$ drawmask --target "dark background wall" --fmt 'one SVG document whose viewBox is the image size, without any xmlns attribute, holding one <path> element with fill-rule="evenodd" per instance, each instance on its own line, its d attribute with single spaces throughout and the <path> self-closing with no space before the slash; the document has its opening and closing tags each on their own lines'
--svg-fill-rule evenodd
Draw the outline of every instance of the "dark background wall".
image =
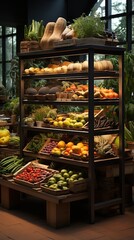
<svg viewBox="0 0 134 240">
<path fill-rule="evenodd" d="M 0 8 L 0 25 L 13 26 L 20 25 L 24 25 L 24 23 L 26 23 L 28 19 L 27 2 L 27 0 L 19 1 L 11 0 L 13 1 L 7 0 L 3 1 L 2 0 L 2 4 Z"/>
<path fill-rule="evenodd" d="M 56 19 L 60 16 L 65 17 L 66 19 L 67 15 L 67 7 L 66 0 L 33 0 L 28 0 L 28 22 L 30 23 L 32 19 L 34 19 L 38 21 L 43 20 L 44 24 L 45 24 L 50 21 L 56 21 Z M 31 7 L 32 5 L 32 9 Z"/>
<path fill-rule="evenodd" d="M 97 0 L 38 0 L 40 1 L 34 0 L 28 0 L 28 22 L 31 22 L 32 19 L 41 20 L 43 20 L 45 25 L 48 21 L 56 21 L 56 19 L 60 16 L 64 17 L 70 24 L 72 21 L 72 20 L 80 16 L 82 13 L 89 14 L 90 10 L 93 6 Z"/>
<path fill-rule="evenodd" d="M 32 19 L 36 20 L 37 21 L 43 20 L 44 24 L 44 25 L 50 21 L 56 21 L 56 19 L 60 16 L 64 17 L 67 21 L 70 24 L 75 18 L 80 17 L 82 13 L 89 14 L 90 10 L 93 6 L 97 0 L 21 0 L 6 0 L 2 2 L 2 6 L 0 9 L 0 25 L 6 26 L 17 27 L 17 38 L 18 36 L 17 42 L 18 44 L 17 49 L 19 49 L 19 43 L 22 39 L 23 41 L 24 31 L 24 25 L 27 24 L 25 25 L 31 24 Z"/>
<path fill-rule="evenodd" d="M 18 0 L 20 1 L 14 0 L 4 0 L 6 1 L 2 1 L 2 5 L 0 9 L 0 25 L 4 25 L 13 26 L 22 25 L 26 24 L 31 23 L 32 18 L 33 19 L 38 21 L 43 20 L 45 24 L 50 21 L 54 21 L 60 16 L 65 17 L 68 22 L 72 22 L 73 19 L 78 17 L 83 13 L 89 14 L 90 10 L 97 0 L 22 0 L 24 1 Z"/>
</svg>

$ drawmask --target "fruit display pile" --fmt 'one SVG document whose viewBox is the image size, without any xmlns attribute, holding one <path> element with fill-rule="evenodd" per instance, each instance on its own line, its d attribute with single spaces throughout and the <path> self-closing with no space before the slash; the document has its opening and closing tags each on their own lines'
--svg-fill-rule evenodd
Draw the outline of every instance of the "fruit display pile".
<svg viewBox="0 0 134 240">
<path fill-rule="evenodd" d="M 61 140 L 57 143 L 57 146 L 52 149 L 51 154 L 57 156 L 63 156 L 73 158 L 76 156 L 80 159 L 87 160 L 88 154 L 88 144 L 86 143 L 81 142 L 75 143 L 72 141 L 68 141 L 66 144 L 65 141 Z"/>
<path fill-rule="evenodd" d="M 76 82 L 72 83 L 72 82 L 65 83 L 65 81 L 63 81 L 61 85 L 58 84 L 52 87 L 48 85 L 46 85 L 42 87 L 37 91 L 37 89 L 32 87 L 27 88 L 25 91 L 25 97 L 28 99 L 32 97 L 32 99 L 39 99 L 43 97 L 44 100 L 55 100 L 59 101 L 63 99 L 66 100 L 78 100 L 76 101 L 83 100 L 87 100 L 88 98 L 89 91 L 88 90 L 88 85 L 86 84 L 81 84 Z M 94 87 L 94 98 L 97 99 L 118 99 L 120 95 L 111 88 L 109 89 L 103 87 L 95 86 Z"/>
<path fill-rule="evenodd" d="M 55 148 L 57 145 L 57 141 L 52 139 L 48 139 L 44 145 L 39 152 L 39 153 L 46 154 L 50 154 L 53 148 Z"/>
<path fill-rule="evenodd" d="M 1 146 L 8 145 L 10 138 L 10 132 L 7 128 L 3 127 L 1 127 L 0 130 L 0 144 Z"/>
<path fill-rule="evenodd" d="M 20 172 L 13 178 L 16 180 L 26 181 L 28 183 L 38 183 L 44 180 L 52 175 L 52 172 L 49 170 L 38 167 L 31 164 L 31 166 L 29 163 L 29 165 L 24 168 L 25 169 L 20 170 Z"/>
<path fill-rule="evenodd" d="M 69 113 L 65 115 L 66 114 L 57 114 L 56 118 L 55 119 L 49 118 L 45 118 L 44 120 L 44 124 L 47 126 L 60 128 L 75 129 L 82 129 L 80 130 L 88 129 L 88 111 L 86 110 L 85 112 L 77 113 Z M 113 117 L 107 117 L 104 112 L 104 114 L 101 113 L 102 109 L 99 115 L 99 110 L 97 116 L 96 114 L 96 110 L 94 113 L 94 129 L 101 128 L 112 128 L 114 129 L 118 127 L 118 122 L 115 122 L 115 120 L 111 118 Z"/>
<path fill-rule="evenodd" d="M 49 178 L 47 182 L 46 183 L 42 183 L 41 186 L 44 191 L 44 187 L 49 189 L 53 191 L 60 191 L 64 190 L 65 192 L 66 193 L 65 189 L 66 190 L 69 190 L 70 188 L 70 183 L 75 182 L 80 182 L 84 180 L 85 178 L 84 174 L 81 172 L 74 171 L 72 170 L 62 169 L 57 173 L 53 174 L 53 176 Z"/>
<path fill-rule="evenodd" d="M 65 116 L 64 114 L 62 117 L 62 114 L 57 116 L 53 121 L 50 121 L 50 123 L 52 127 L 67 128 L 71 128 L 75 129 L 75 128 L 79 129 L 83 127 L 87 121 L 88 117 L 88 111 L 86 111 L 82 113 L 69 113 Z"/>
</svg>

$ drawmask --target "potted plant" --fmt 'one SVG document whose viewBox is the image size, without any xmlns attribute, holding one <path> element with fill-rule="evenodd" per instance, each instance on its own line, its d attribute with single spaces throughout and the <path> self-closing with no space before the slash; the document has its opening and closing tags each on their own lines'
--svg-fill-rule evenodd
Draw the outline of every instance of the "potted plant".
<svg viewBox="0 0 134 240">
<path fill-rule="evenodd" d="M 10 99 L 3 105 L 3 109 L 2 110 L 5 115 L 11 117 L 11 122 L 14 123 L 16 122 L 17 116 L 18 118 L 20 114 L 19 103 L 19 97 L 15 97 L 11 99 Z"/>
<path fill-rule="evenodd" d="M 46 118 L 48 113 L 50 109 L 50 107 L 44 106 L 39 107 L 41 108 L 36 108 L 33 113 L 33 116 L 35 120 L 37 126 L 40 127 L 41 127 L 43 123 L 43 119 Z"/>
</svg>

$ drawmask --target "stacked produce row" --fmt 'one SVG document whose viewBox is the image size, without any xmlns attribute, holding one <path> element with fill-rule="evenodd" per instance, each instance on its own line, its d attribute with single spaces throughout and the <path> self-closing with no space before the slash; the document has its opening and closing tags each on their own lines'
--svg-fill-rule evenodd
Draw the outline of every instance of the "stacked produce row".
<svg viewBox="0 0 134 240">
<path fill-rule="evenodd" d="M 87 190 L 87 175 L 84 171 L 80 171 L 69 168 L 61 168 L 57 170 L 58 169 L 51 168 L 47 165 L 41 164 L 36 160 L 29 162 L 26 164 L 24 164 L 24 159 L 13 155 L 14 156 L 7 157 L 1 160 L 1 164 L 0 168 L 1 170 L 3 166 L 3 171 L 1 176 L 8 179 L 9 177 L 13 179 L 15 183 L 23 185 L 40 191 L 40 189 L 44 192 L 56 195 L 60 195 L 77 192 L 82 192 Z M 10 177 L 9 175 L 10 172 Z"/>
<path fill-rule="evenodd" d="M 88 161 L 89 151 L 88 140 L 85 140 L 85 138 L 81 138 L 78 136 L 73 137 L 69 137 L 63 134 L 61 134 L 60 139 L 57 139 L 55 135 L 54 137 L 56 138 L 48 138 L 47 135 L 43 134 L 38 134 L 33 137 L 26 146 L 23 150 L 26 153 L 37 153 L 40 155 L 49 156 L 53 156 L 53 157 L 57 156 L 62 158 L 75 159 L 79 160 L 80 161 Z M 96 136 L 94 139 L 94 157 L 97 158 L 112 157 L 116 155 L 113 149 L 113 145 L 112 144 L 115 140 L 117 136 L 109 135 L 103 135 L 101 136 Z"/>
</svg>

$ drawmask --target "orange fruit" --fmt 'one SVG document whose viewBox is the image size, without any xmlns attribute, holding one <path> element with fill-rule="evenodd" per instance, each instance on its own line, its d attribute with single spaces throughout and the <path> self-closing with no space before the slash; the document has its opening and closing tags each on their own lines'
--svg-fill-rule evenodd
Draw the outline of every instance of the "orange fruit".
<svg viewBox="0 0 134 240">
<path fill-rule="evenodd" d="M 72 149 L 68 147 L 64 150 L 69 153 L 71 150 Z"/>
<path fill-rule="evenodd" d="M 88 155 L 88 151 L 84 150 L 82 151 L 82 155 Z"/>
<path fill-rule="evenodd" d="M 69 146 L 69 148 L 73 146 L 75 144 L 72 142 L 68 142 L 66 145 L 67 149 Z"/>
<path fill-rule="evenodd" d="M 65 151 L 64 154 L 65 156 L 69 156 L 69 152 Z"/>
<path fill-rule="evenodd" d="M 87 151 L 88 151 L 88 145 L 84 145 L 82 148 L 82 150 Z"/>
<path fill-rule="evenodd" d="M 58 148 L 65 148 L 66 144 L 63 140 L 60 140 L 57 145 Z"/>
<path fill-rule="evenodd" d="M 77 142 L 77 146 L 81 148 L 85 145 L 81 142 L 79 142 L 78 144 Z"/>
<path fill-rule="evenodd" d="M 119 98 L 119 94 L 115 92 L 114 93 L 114 97 L 112 98 Z"/>
<path fill-rule="evenodd" d="M 79 146 L 75 145 L 71 147 L 73 148 L 72 149 L 73 153 L 80 154 L 81 154 L 81 148 Z"/>
</svg>

